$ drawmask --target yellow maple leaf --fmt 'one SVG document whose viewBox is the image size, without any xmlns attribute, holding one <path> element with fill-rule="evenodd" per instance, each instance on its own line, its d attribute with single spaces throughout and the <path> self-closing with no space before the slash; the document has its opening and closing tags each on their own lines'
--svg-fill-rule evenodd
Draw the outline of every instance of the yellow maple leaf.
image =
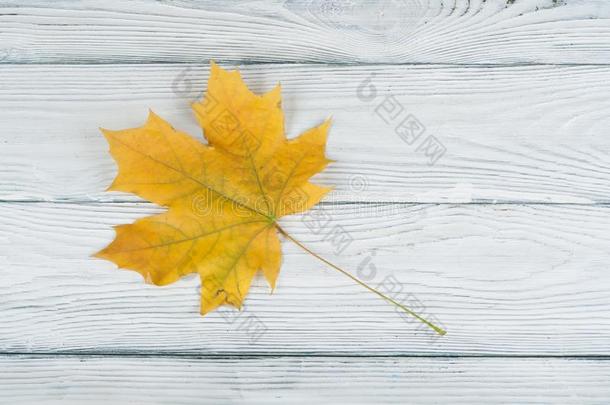
<svg viewBox="0 0 610 405">
<path fill-rule="evenodd" d="M 243 82 L 238 71 L 225 71 L 212 62 L 207 94 L 203 102 L 193 103 L 193 109 L 208 141 L 208 146 L 173 128 L 163 119 L 151 112 L 145 126 L 119 131 L 102 130 L 110 146 L 110 150 L 120 169 L 109 190 L 130 192 L 168 208 L 167 212 L 138 220 L 133 224 L 116 226 L 116 238 L 111 244 L 95 255 L 115 262 L 120 267 L 138 271 L 148 281 L 158 285 L 169 284 L 190 273 L 199 273 L 202 282 L 200 311 L 204 314 L 224 303 L 240 308 L 255 274 L 261 270 L 273 289 L 279 272 L 281 256 L 276 220 L 282 216 L 304 211 L 316 204 L 331 189 L 309 183 L 309 178 L 324 168 L 331 161 L 324 156 L 329 121 L 307 131 L 294 140 L 285 139 L 279 86 L 262 96 L 253 94 Z"/>
<path fill-rule="evenodd" d="M 255 274 L 261 270 L 273 290 L 280 270 L 281 252 L 278 233 L 288 238 L 316 257 L 424 322 L 440 333 L 444 332 L 405 307 L 312 252 L 285 232 L 276 222 L 280 217 L 305 211 L 317 204 L 331 189 L 308 182 L 311 177 L 325 168 L 331 161 L 324 155 L 329 124 L 328 120 L 291 140 L 285 138 L 279 85 L 260 97 L 247 88 L 238 71 L 226 71 L 212 62 L 207 92 L 204 100 L 193 104 L 194 112 L 209 144 L 203 143 L 176 129 L 151 111 L 143 127 L 117 131 L 101 129 L 110 146 L 110 151 L 118 165 L 118 174 L 108 190 L 130 192 L 167 208 L 166 212 L 138 220 L 132 224 L 115 226 L 116 236 L 113 242 L 95 255 L 142 274 L 146 281 L 158 285 L 170 284 L 186 274 L 198 273 L 201 279 L 201 313 L 206 314 L 224 303 L 241 308 Z"/>
</svg>

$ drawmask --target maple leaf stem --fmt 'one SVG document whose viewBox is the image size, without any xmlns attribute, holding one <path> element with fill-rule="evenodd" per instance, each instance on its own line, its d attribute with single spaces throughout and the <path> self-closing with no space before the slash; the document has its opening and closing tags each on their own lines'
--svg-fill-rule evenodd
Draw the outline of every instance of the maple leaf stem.
<svg viewBox="0 0 610 405">
<path fill-rule="evenodd" d="M 280 233 L 305 251 L 324 263 L 348 277 L 360 285 L 401 309 L 410 315 L 428 326 L 441 336 L 446 334 L 445 330 L 435 325 L 431 322 L 416 313 L 378 290 L 370 286 L 356 277 L 312 251 L 300 242 L 294 238 L 276 223 L 275 226 Z"/>
</svg>

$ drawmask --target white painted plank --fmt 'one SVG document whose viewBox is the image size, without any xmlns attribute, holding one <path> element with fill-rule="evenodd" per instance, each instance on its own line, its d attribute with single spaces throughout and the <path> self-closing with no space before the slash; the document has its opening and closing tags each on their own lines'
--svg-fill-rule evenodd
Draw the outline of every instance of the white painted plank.
<svg viewBox="0 0 610 405">
<path fill-rule="evenodd" d="M 610 140 L 606 131 L 610 124 L 610 67 L 483 67 L 411 66 L 343 67 L 300 65 L 262 65 L 242 67 L 247 82 L 257 91 L 265 91 L 281 80 L 288 135 L 293 136 L 332 115 L 333 121 L 327 154 L 337 161 L 318 180 L 337 187 L 329 199 L 333 201 L 448 202 L 515 202 L 597 203 L 610 201 Z M 123 201 L 131 199 L 127 195 L 104 192 L 115 174 L 115 164 L 97 127 L 117 129 L 142 125 L 149 107 L 192 136 L 201 136 L 189 106 L 204 87 L 208 76 L 208 66 L 126 65 L 98 66 L 0 66 L 0 162 L 0 200 L 40 200 Z M 387 123 L 374 111 L 386 96 L 393 96 L 404 108 L 401 119 L 412 113 L 427 129 L 413 145 L 406 144 L 394 131 L 399 119 Z M 420 147 L 428 135 L 433 135 L 446 146 L 446 153 L 432 166 Z M 359 85 L 372 76 L 377 93 L 375 100 L 365 101 L 368 89 L 358 92 Z"/>
<path fill-rule="evenodd" d="M 199 317 L 199 282 L 194 276 L 163 288 L 144 284 L 139 273 L 117 270 L 112 263 L 88 257 L 113 238 L 111 227 L 157 210 L 148 204 L 113 204 L 7 203 L 0 205 L 0 352 L 59 352 L 274 353 L 419 354 L 426 353 L 503 354 L 608 354 L 610 343 L 610 275 L 607 268 L 610 256 L 610 206 L 496 205 L 324 205 L 313 212 L 330 215 L 329 224 L 322 230 L 316 229 L 310 217 L 289 217 L 281 225 L 312 249 L 383 290 L 393 290 L 391 283 L 403 286 L 397 298 L 447 327 L 449 335 L 438 339 L 410 318 L 402 318 L 389 304 L 304 253 L 288 241 L 283 241 L 284 261 L 276 292 L 271 296 L 265 282 L 257 278 L 240 317 L 229 310 Z M 343 251 L 336 255 L 336 245 L 324 238 L 338 225 L 354 239 Z M 367 257 L 377 270 L 373 275 Z"/>
<path fill-rule="evenodd" d="M 442 63 L 476 64 L 495 63 L 610 63 L 610 4 L 605 0 L 398 0 L 381 2 L 369 0 L 361 2 L 313 0 L 227 2 L 182 0 L 148 1 L 95 0 L 79 1 L 28 1 L 2 0 L 0 4 L 0 58 L 9 63 L 152 62 L 201 62 L 210 59 L 241 61 L 327 62 Z"/>
<path fill-rule="evenodd" d="M 129 358 L 12 356 L 0 358 L 0 401 L 12 404 L 52 403 L 71 404 L 125 404 L 286 404 L 337 403 L 360 404 L 471 404 L 475 403 L 496 404 L 516 403 L 539 404 L 602 404 L 610 401 L 610 362 L 592 359 L 524 358 L 315 358 L 310 357 L 213 359 L 205 358 Z"/>
</svg>

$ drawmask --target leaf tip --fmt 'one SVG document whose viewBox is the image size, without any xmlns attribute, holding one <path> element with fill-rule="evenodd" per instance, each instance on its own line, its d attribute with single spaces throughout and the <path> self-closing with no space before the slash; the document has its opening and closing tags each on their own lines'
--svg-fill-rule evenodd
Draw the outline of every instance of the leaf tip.
<svg viewBox="0 0 610 405">
<path fill-rule="evenodd" d="M 106 247 L 90 255 L 91 258 L 95 258 L 107 260 L 108 257 L 106 253 L 107 249 L 107 247 Z"/>
<path fill-rule="evenodd" d="M 98 128 L 102 134 L 106 139 L 108 141 L 110 141 L 110 139 L 112 131 L 105 128 L 100 127 Z"/>
<path fill-rule="evenodd" d="M 214 60 L 210 60 L 210 77 L 209 81 L 211 81 L 212 75 L 214 75 L 220 72 L 222 69 Z"/>
<path fill-rule="evenodd" d="M 160 118 L 153 110 L 149 108 L 148 110 L 147 123 L 152 123 L 158 121 Z"/>
<path fill-rule="evenodd" d="M 200 304 L 200 308 L 199 312 L 201 316 L 205 316 L 209 313 L 213 311 L 215 308 L 214 306 L 206 305 L 206 304 L 203 300 L 203 296 Z"/>
</svg>

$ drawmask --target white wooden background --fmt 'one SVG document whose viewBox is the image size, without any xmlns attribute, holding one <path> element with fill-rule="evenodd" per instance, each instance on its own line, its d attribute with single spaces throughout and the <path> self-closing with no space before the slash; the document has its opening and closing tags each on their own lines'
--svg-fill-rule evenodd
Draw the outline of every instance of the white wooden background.
<svg viewBox="0 0 610 405">
<path fill-rule="evenodd" d="M 610 41 L 610 3 L 606 0 L 391 0 L 385 1 L 307 0 L 228 2 L 183 0 L 0 1 L 0 403 L 213 403 L 590 403 L 610 402 Z M 126 194 L 104 192 L 116 170 L 98 126 L 117 129 L 141 125 L 149 107 L 181 129 L 199 136 L 189 105 L 204 90 L 211 58 L 225 67 L 239 67 L 250 87 L 262 92 L 281 80 L 289 137 L 333 115 L 328 155 L 338 162 L 317 178 L 320 183 L 336 185 L 336 192 L 317 208 L 355 239 L 340 255 L 298 215 L 281 221 L 284 227 L 320 254 L 355 272 L 370 257 L 378 270 L 368 281 L 375 286 L 394 276 L 421 310 L 448 328 L 448 335 L 440 339 L 401 317 L 389 305 L 285 241 L 283 267 L 276 292 L 271 296 L 263 280 L 257 280 L 238 320 L 225 313 L 198 316 L 198 281 L 193 276 L 163 289 L 143 284 L 138 273 L 115 270 L 111 263 L 89 257 L 113 238 L 112 226 L 158 211 L 157 207 Z M 448 148 L 446 154 L 433 167 L 373 112 L 376 104 L 358 98 L 358 84 L 371 77 L 381 99 L 392 95 Z M 254 342 L 247 321 L 261 321 L 268 330 Z"/>
</svg>

